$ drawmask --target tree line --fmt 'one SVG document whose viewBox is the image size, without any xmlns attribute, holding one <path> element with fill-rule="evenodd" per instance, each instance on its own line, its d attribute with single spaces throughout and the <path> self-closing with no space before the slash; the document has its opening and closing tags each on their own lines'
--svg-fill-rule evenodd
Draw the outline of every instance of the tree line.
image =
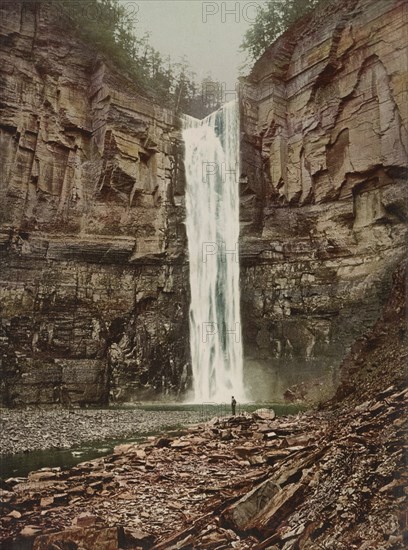
<svg viewBox="0 0 408 550">
<path fill-rule="evenodd" d="M 223 102 L 222 84 L 209 75 L 199 84 L 196 76 L 185 57 L 178 61 L 173 61 L 168 55 L 164 56 L 149 44 L 149 33 L 138 36 L 131 14 L 116 0 L 82 0 L 76 3 L 69 0 L 51 0 L 69 18 L 76 33 L 84 40 L 104 54 L 121 70 L 129 75 L 142 92 L 172 110 L 201 118 L 219 107 Z M 270 44 L 296 20 L 326 0 L 270 0 L 260 5 L 257 14 L 244 36 L 241 49 L 248 54 L 250 62 L 256 60 Z"/>
<path fill-rule="evenodd" d="M 79 37 L 106 56 L 115 66 L 131 78 L 143 94 L 157 101 L 172 110 L 189 114 L 200 118 L 209 113 L 214 106 L 214 95 L 205 93 L 208 88 L 205 83 L 213 82 L 215 87 L 220 85 L 209 76 L 200 85 L 185 56 L 179 61 L 172 60 L 169 55 L 163 55 L 149 44 L 149 33 L 138 35 L 130 12 L 116 0 L 82 0 L 78 3 L 67 0 L 49 0 L 58 7 L 61 13 L 68 17 L 74 30 Z"/>
<path fill-rule="evenodd" d="M 326 3 L 330 0 L 269 0 L 263 4 L 260 4 L 254 20 L 246 32 L 240 48 L 248 54 L 250 61 L 254 61 L 260 57 L 267 47 L 271 44 L 293 23 L 322 4 Z"/>
</svg>

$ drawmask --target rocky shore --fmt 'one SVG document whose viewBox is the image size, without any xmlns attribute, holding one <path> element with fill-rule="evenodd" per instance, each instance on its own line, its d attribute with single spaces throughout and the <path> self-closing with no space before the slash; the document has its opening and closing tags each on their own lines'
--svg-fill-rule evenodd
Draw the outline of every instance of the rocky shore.
<svg viewBox="0 0 408 550">
<path fill-rule="evenodd" d="M 93 410 L 79 409 L 51 409 L 47 410 L 35 409 L 16 410 L 0 409 L 0 454 L 6 454 L 54 448 L 68 448 L 92 441 L 102 441 L 110 439 L 123 439 L 167 429 L 175 428 L 203 420 L 200 411 L 169 411 L 133 409 L 110 410 L 106 409 Z"/>
<path fill-rule="evenodd" d="M 214 419 L 187 428 L 176 436 L 150 436 L 145 442 L 117 446 L 113 454 L 81 463 L 70 469 L 48 468 L 30 473 L 27 478 L 8 478 L 1 483 L 0 536 L 2 550 L 66 548 L 88 550 L 154 549 L 158 550 L 205 549 L 212 550 L 247 549 L 291 550 L 329 548 L 339 550 L 402 550 L 408 546 L 406 454 L 408 444 L 406 411 L 408 404 L 405 367 L 408 350 L 406 334 L 406 272 L 401 267 L 395 275 L 390 301 L 372 331 L 355 344 L 343 366 L 343 376 L 335 398 L 321 410 L 274 418 L 270 411 Z M 143 411 L 112 411 L 118 433 L 126 415 L 140 415 Z M 97 418 L 98 411 L 75 411 L 78 426 L 83 415 Z M 49 411 L 48 424 L 56 435 L 60 427 L 51 424 L 55 411 Z M 154 414 L 150 410 L 140 419 L 139 432 L 144 422 Z M 94 422 L 100 437 L 103 426 Z M 21 423 L 27 421 L 21 411 Z M 182 413 L 176 416 L 182 422 Z"/>
<path fill-rule="evenodd" d="M 4 481 L 2 491 L 2 549 L 27 548 L 38 550 L 53 548 L 75 548 L 107 550 L 147 548 L 161 550 L 198 548 L 213 549 L 255 549 L 333 548 L 337 550 L 390 548 L 403 549 L 407 541 L 405 484 L 406 472 L 403 449 L 406 444 L 405 415 L 408 399 L 408 390 L 390 387 L 365 403 L 343 411 L 308 412 L 296 416 L 275 418 L 267 411 L 213 420 L 199 426 L 191 426 L 186 434 L 178 437 L 152 437 L 146 443 L 117 446 L 113 455 L 82 463 L 67 471 L 54 468 L 30 473 L 28 478 L 12 478 Z"/>
</svg>

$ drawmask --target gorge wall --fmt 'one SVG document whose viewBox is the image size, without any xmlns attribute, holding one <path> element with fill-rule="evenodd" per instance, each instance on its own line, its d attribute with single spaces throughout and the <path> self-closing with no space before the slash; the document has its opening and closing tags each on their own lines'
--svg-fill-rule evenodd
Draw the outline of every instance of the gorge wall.
<svg viewBox="0 0 408 550">
<path fill-rule="evenodd" d="M 0 166 L 0 268 L 1 290 L 0 307 L 1 403 L 8 405 L 51 404 L 97 404 L 149 398 L 159 395 L 178 396 L 190 385 L 191 374 L 188 335 L 189 292 L 180 122 L 174 114 L 141 95 L 136 85 L 69 30 L 69 21 L 45 3 L 2 2 L 0 6 Z M 407 80 L 407 5 L 399 0 L 341 0 L 298 22 L 270 47 L 241 84 L 242 177 L 241 184 L 241 292 L 245 365 L 249 386 L 258 398 L 280 398 L 290 384 L 320 376 L 325 389 L 336 383 L 337 368 L 354 341 L 376 321 L 389 293 L 392 274 L 406 252 Z"/>
<path fill-rule="evenodd" d="M 1 123 L 0 127 L 1 275 L 1 402 L 8 405 L 52 403 L 101 403 L 148 397 L 158 393 L 178 395 L 188 383 L 189 346 L 188 341 L 188 268 L 185 258 L 183 179 L 179 177 L 180 124 L 171 112 L 142 97 L 136 87 L 72 32 L 68 19 L 44 2 L 1 2 L 0 11 L 1 62 L 0 67 Z"/>
<path fill-rule="evenodd" d="M 244 344 L 248 382 L 265 388 L 265 396 L 274 392 L 279 397 L 288 385 L 320 376 L 320 391 L 324 396 L 336 382 L 338 366 L 355 339 L 372 326 L 388 296 L 392 274 L 406 252 L 408 63 L 407 44 L 407 3 L 396 0 L 344 0 L 329 5 L 298 22 L 273 44 L 256 63 L 249 77 L 241 82 L 242 131 L 241 230 L 241 291 Z"/>
</svg>

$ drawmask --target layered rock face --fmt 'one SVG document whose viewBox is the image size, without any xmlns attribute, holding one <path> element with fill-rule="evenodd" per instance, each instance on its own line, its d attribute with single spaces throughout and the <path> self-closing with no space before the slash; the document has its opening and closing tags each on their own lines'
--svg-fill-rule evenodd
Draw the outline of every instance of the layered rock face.
<svg viewBox="0 0 408 550">
<path fill-rule="evenodd" d="M 354 340 L 375 322 L 388 295 L 392 273 L 406 252 L 407 109 L 407 4 L 397 0 L 344 0 L 301 20 L 267 50 L 241 88 L 242 126 L 243 130 L 241 200 L 242 237 L 241 247 L 242 265 L 241 281 L 244 346 L 248 379 L 263 380 L 267 395 L 281 396 L 286 386 L 319 375 L 326 390 L 336 381 L 336 369 Z"/>
<path fill-rule="evenodd" d="M 1 207 L 1 356 L 2 374 L 1 401 L 7 405 L 53 403 L 104 403 L 109 399 L 119 401 L 169 393 L 177 394 L 188 384 L 188 267 L 185 262 L 184 212 L 180 171 L 180 123 L 172 113 L 139 95 L 134 84 L 118 73 L 69 30 L 69 22 L 45 3 L 3 3 L 0 8 L 1 58 L 0 195 Z"/>
<path fill-rule="evenodd" d="M 0 180 L 1 358 L 1 402 L 8 405 L 94 403 L 179 395 L 190 385 L 188 311 L 189 295 L 186 250 L 180 122 L 172 113 L 141 96 L 135 84 L 113 68 L 70 30 L 70 22 L 45 3 L 2 2 L 0 9 L 1 59 Z M 247 383 L 256 398 L 280 398 L 290 384 L 320 376 L 326 390 L 335 382 L 337 369 L 354 340 L 374 324 L 388 296 L 392 273 L 405 253 L 406 226 L 407 100 L 406 4 L 396 0 L 341 0 L 299 22 L 269 48 L 242 84 L 241 279 L 243 332 Z"/>
</svg>

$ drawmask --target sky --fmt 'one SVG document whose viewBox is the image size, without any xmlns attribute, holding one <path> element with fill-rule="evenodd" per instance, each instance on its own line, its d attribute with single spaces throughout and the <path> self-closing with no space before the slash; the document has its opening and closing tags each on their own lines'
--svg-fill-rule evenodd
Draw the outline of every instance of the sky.
<svg viewBox="0 0 408 550">
<path fill-rule="evenodd" d="M 119 0 L 135 22 L 135 31 L 142 34 L 147 30 L 150 34 L 150 44 L 163 55 L 170 55 L 173 61 L 177 61 L 185 55 L 192 69 L 197 75 L 199 81 L 210 73 L 213 78 L 225 84 L 225 91 L 234 90 L 236 81 L 239 75 L 239 68 L 245 61 L 246 55 L 238 50 L 245 32 L 254 18 L 263 0 L 207 0 Z"/>
</svg>

